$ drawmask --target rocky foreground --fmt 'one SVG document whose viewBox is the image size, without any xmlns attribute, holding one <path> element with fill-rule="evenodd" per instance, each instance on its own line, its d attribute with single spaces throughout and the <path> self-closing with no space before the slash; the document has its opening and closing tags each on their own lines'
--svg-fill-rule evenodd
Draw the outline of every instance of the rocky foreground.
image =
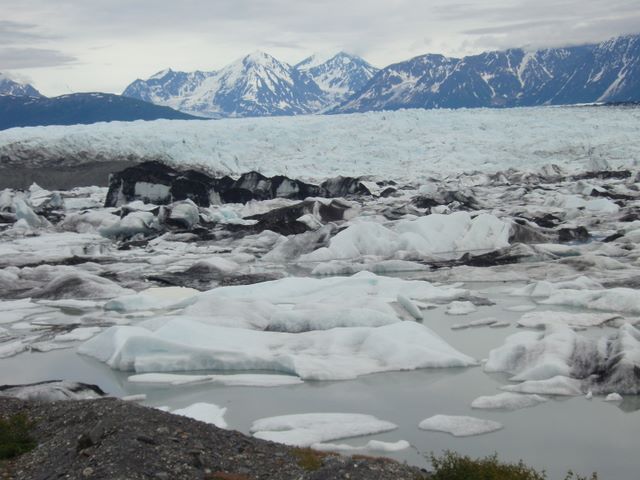
<svg viewBox="0 0 640 480">
<path fill-rule="evenodd" d="M 212 425 L 112 398 L 77 401 L 62 401 L 50 403 L 28 402 L 12 398 L 0 398 L 0 417 L 23 413 L 35 422 L 34 435 L 38 443 L 35 449 L 6 464 L 0 464 L 1 478 L 14 479 L 190 479 L 227 480 L 276 479 L 419 479 L 428 478 L 424 471 L 383 458 L 359 457 L 348 457 L 293 448 L 270 442 L 248 437 L 238 432 L 220 429 Z"/>
</svg>

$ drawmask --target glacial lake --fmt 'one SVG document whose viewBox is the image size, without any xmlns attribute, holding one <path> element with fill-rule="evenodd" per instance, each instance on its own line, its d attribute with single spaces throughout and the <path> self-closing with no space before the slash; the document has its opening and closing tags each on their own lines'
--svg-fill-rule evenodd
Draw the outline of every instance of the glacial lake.
<svg viewBox="0 0 640 480">
<path fill-rule="evenodd" d="M 130 372 L 118 372 L 95 360 L 76 354 L 74 348 L 43 353 L 25 353 L 0 361 L 0 383 L 20 384 L 53 379 L 65 379 L 97 384 L 111 395 L 118 396 L 146 393 L 145 406 L 180 408 L 198 402 L 211 402 L 228 409 L 225 418 L 231 428 L 247 433 L 253 421 L 264 417 L 297 413 L 332 412 L 370 414 L 398 425 L 398 429 L 386 433 L 331 442 L 363 446 L 370 438 L 391 442 L 403 439 L 411 443 L 411 448 L 399 452 L 382 454 L 403 461 L 428 468 L 428 454 L 449 449 L 475 457 L 497 453 L 502 460 L 517 461 L 521 459 L 533 467 L 546 470 L 550 479 L 562 479 L 569 468 L 584 476 L 596 471 L 602 480 L 624 480 L 637 478 L 637 441 L 640 430 L 640 397 L 627 395 L 622 402 L 605 402 L 602 395 L 589 400 L 584 397 L 550 397 L 549 401 L 534 407 L 511 411 L 471 409 L 470 404 L 476 397 L 500 393 L 499 387 L 508 383 L 508 375 L 484 373 L 482 367 L 429 369 L 367 375 L 354 380 L 313 382 L 272 388 L 234 387 L 208 384 L 173 386 L 141 385 L 127 382 Z M 487 295 L 496 305 L 478 307 L 477 311 L 467 315 L 453 316 L 445 314 L 445 305 L 425 311 L 424 323 L 457 349 L 480 360 L 486 358 L 490 350 L 501 345 L 507 336 L 521 330 L 514 325 L 523 313 L 505 310 L 511 306 L 536 305 L 527 298 L 506 296 L 504 291 L 514 283 L 473 283 L 464 286 Z M 503 430 L 479 436 L 457 438 L 448 434 L 419 430 L 418 422 L 435 414 L 466 415 L 497 421 L 504 425 Z M 451 325 L 487 317 L 511 322 L 511 326 L 500 328 L 480 327 L 452 331 Z M 589 328 L 586 334 L 603 335 L 609 327 Z M 536 306 L 537 310 L 576 311 L 561 307 Z"/>
</svg>

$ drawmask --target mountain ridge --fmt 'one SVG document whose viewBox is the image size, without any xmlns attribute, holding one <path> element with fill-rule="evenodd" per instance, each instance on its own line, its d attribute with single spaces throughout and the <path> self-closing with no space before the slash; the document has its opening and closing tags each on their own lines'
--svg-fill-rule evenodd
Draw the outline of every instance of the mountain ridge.
<svg viewBox="0 0 640 480">
<path fill-rule="evenodd" d="M 431 54 L 423 55 L 385 67 L 371 80 L 363 90 L 333 109 L 329 113 L 351 113 L 376 110 L 393 110 L 401 108 L 458 108 L 536 106 L 607 102 L 626 102 L 640 100 L 640 35 L 627 35 L 596 44 L 554 49 L 544 49 L 528 52 L 522 49 L 487 52 L 459 58 Z"/>
<path fill-rule="evenodd" d="M 0 130 L 17 127 L 57 125 L 89 124 L 99 122 L 168 119 L 182 119 L 186 120 L 198 118 L 174 110 L 168 107 L 154 105 L 150 103 L 113 94 L 97 93 L 74 93 L 51 98 L 41 97 L 6 95 L 0 95 Z"/>
<path fill-rule="evenodd" d="M 170 69 L 162 70 L 145 80 L 137 79 L 124 90 L 123 95 L 172 107 L 185 112 L 207 116 L 211 118 L 230 117 L 291 115 L 315 113 L 340 102 L 353 94 L 366 84 L 377 70 L 361 58 L 341 52 L 318 64 L 305 64 L 312 56 L 293 66 L 261 51 L 255 51 L 218 70 L 207 72 L 175 72 Z"/>
</svg>

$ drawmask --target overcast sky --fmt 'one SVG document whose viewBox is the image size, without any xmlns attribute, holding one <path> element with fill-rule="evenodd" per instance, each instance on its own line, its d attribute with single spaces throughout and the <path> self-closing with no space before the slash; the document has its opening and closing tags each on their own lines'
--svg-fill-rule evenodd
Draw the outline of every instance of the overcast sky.
<svg viewBox="0 0 640 480">
<path fill-rule="evenodd" d="M 181 70 L 214 70 L 258 48 L 292 64 L 315 52 L 344 51 L 358 54 L 379 67 L 426 53 L 439 53 L 456 56 L 509 47 L 531 48 L 572 45 L 599 41 L 622 34 L 640 33 L 640 0 L 394 0 L 0 0 L 0 71 L 17 79 L 31 81 L 45 96 L 80 91 L 102 91 L 120 93 L 133 79 L 146 77 L 166 67 Z"/>
</svg>

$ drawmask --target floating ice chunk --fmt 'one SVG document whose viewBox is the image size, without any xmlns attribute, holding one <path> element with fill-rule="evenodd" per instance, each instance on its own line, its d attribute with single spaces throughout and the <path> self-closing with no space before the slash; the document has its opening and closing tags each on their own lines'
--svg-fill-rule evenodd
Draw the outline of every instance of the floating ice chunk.
<svg viewBox="0 0 640 480">
<path fill-rule="evenodd" d="M 489 326 L 493 326 L 498 321 L 492 317 L 486 317 L 488 318 L 483 318 L 471 321 L 467 323 L 457 324 L 452 325 L 450 329 L 456 330 L 470 328 L 474 327 Z M 506 324 L 509 325 L 509 323 Z"/>
<path fill-rule="evenodd" d="M 70 273 L 63 273 L 56 276 L 45 285 L 30 292 L 32 296 L 38 298 L 55 300 L 66 299 L 105 299 L 130 294 L 131 290 L 122 287 L 108 279 L 78 270 Z"/>
<path fill-rule="evenodd" d="M 582 381 L 564 376 L 559 375 L 557 376 L 543 380 L 532 380 L 523 382 L 519 384 L 502 386 L 501 389 L 510 392 L 533 394 L 546 395 L 575 396 L 583 395 L 582 386 Z"/>
<path fill-rule="evenodd" d="M 592 389 L 599 393 L 608 393 L 615 392 L 635 395 L 640 394 L 640 356 L 640 330 L 628 324 L 623 324 L 616 333 L 603 339 L 598 345 L 598 353 L 591 356 L 598 357 L 599 361 L 595 368 L 597 375 L 590 377 Z"/>
<path fill-rule="evenodd" d="M 136 211 L 127 215 L 116 223 L 99 228 L 100 235 L 110 238 L 128 238 L 138 234 L 148 234 L 160 229 L 159 223 L 157 218 L 152 212 Z"/>
<path fill-rule="evenodd" d="M 521 394 L 509 392 L 505 392 L 490 396 L 482 396 L 475 399 L 471 404 L 471 408 L 482 409 L 492 409 L 515 410 L 523 408 L 532 407 L 547 401 L 547 399 L 539 395 L 533 394 Z"/>
<path fill-rule="evenodd" d="M 589 309 L 638 314 L 640 313 L 640 291 L 628 288 L 612 288 L 604 290 L 568 290 L 558 291 L 545 300 L 540 301 L 539 303 L 551 305 L 564 305 Z"/>
<path fill-rule="evenodd" d="M 475 312 L 477 309 L 473 303 L 466 301 L 454 301 L 448 305 L 445 313 L 452 315 L 466 315 Z"/>
<path fill-rule="evenodd" d="M 19 198 L 14 198 L 14 205 L 16 217 L 19 221 L 21 220 L 27 223 L 29 227 L 34 228 L 38 228 L 43 227 L 48 225 L 48 221 L 42 217 L 38 216 L 27 204 L 23 199 Z"/>
<path fill-rule="evenodd" d="M 421 312 L 417 306 L 408 298 L 401 294 L 397 294 L 397 301 L 414 319 L 418 320 L 422 320 L 423 316 Z"/>
<path fill-rule="evenodd" d="M 154 373 L 148 373 L 129 376 L 128 381 L 134 383 L 169 385 L 175 386 L 209 382 L 229 386 L 264 387 L 272 387 L 301 384 L 303 382 L 300 378 L 289 375 L 261 374 L 241 374 L 219 375 L 196 375 L 176 374 Z"/>
<path fill-rule="evenodd" d="M 337 259 L 356 259 L 365 255 L 390 256 L 403 247 L 401 240 L 396 233 L 377 223 L 371 222 L 359 222 L 340 232 L 331 239 L 329 247 L 323 247 L 300 257 L 300 261 L 322 262 Z"/>
<path fill-rule="evenodd" d="M 593 398 L 593 394 L 591 390 L 590 390 L 586 393 L 585 398 L 585 399 L 590 400 Z"/>
<path fill-rule="evenodd" d="M 210 369 L 239 370 L 271 370 L 295 374 L 304 379 L 327 380 L 349 379 L 375 372 L 435 367 L 457 367 L 475 365 L 475 360 L 455 350 L 429 329 L 420 324 L 412 322 L 400 322 L 376 328 L 343 328 L 295 334 L 259 331 L 211 326 L 191 320 L 176 318 L 170 320 L 154 331 L 139 327 L 111 327 L 81 346 L 79 352 L 96 358 L 116 369 L 140 372 L 163 372 Z"/>
<path fill-rule="evenodd" d="M 127 380 L 132 383 L 167 385 L 171 385 L 176 386 L 196 383 L 211 382 L 211 375 L 196 375 L 178 374 L 156 373 L 146 373 L 144 374 L 130 375 Z"/>
<path fill-rule="evenodd" d="M 538 380 L 547 379 L 558 375 L 569 376 L 572 370 L 570 363 L 580 339 L 572 330 L 566 327 L 552 326 L 550 330 L 541 333 L 533 332 L 520 332 L 507 337 L 503 346 L 490 351 L 488 360 L 483 369 L 488 372 L 506 372 L 515 375 L 511 380 Z"/>
<path fill-rule="evenodd" d="M 499 430 L 503 428 L 502 424 L 494 421 L 486 420 L 473 417 L 465 416 L 436 415 L 423 420 L 419 425 L 419 429 L 450 433 L 454 436 L 459 437 L 478 435 L 484 434 Z"/>
<path fill-rule="evenodd" d="M 69 332 L 57 335 L 54 337 L 54 341 L 61 342 L 85 341 L 91 338 L 97 334 L 101 331 L 101 327 L 81 327 L 73 329 Z"/>
<path fill-rule="evenodd" d="M 164 310 L 191 298 L 200 293 L 199 291 L 191 288 L 181 287 L 152 287 L 132 295 L 123 296 L 110 300 L 104 304 L 104 309 L 122 312 L 126 312 L 146 310 Z"/>
<path fill-rule="evenodd" d="M 0 301 L 0 324 L 10 324 L 23 321 L 29 318 L 37 315 L 55 312 L 56 310 L 33 303 L 28 297 L 27 299 L 6 301 Z"/>
<path fill-rule="evenodd" d="M 253 422 L 250 430 L 254 437 L 294 446 L 307 447 L 317 443 L 321 443 L 333 440 L 374 434 L 393 430 L 398 427 L 390 422 L 380 420 L 373 416 L 361 414 L 329 413 L 310 413 L 279 416 L 260 419 Z"/>
<path fill-rule="evenodd" d="M 206 423 L 212 424 L 220 428 L 226 429 L 228 426 L 224 418 L 227 408 L 222 408 L 215 404 L 202 402 L 198 402 L 184 408 L 171 411 L 172 414 L 184 416 Z"/>
<path fill-rule="evenodd" d="M 504 310 L 514 312 L 527 312 L 535 310 L 537 307 L 534 305 L 517 305 L 513 306 L 505 307 Z"/>
<path fill-rule="evenodd" d="M 104 302 L 100 301 L 90 300 L 66 299 L 61 299 L 59 300 L 42 300 L 38 301 L 37 305 L 44 305 L 50 307 L 54 307 L 63 309 L 78 310 L 94 310 L 103 306 Z"/>
<path fill-rule="evenodd" d="M 619 394 L 615 392 L 609 394 L 605 397 L 605 401 L 610 402 L 618 402 L 623 400 L 623 397 Z"/>
<path fill-rule="evenodd" d="M 498 321 L 489 325 L 490 328 L 502 328 L 507 327 L 511 325 L 511 323 L 507 321 Z"/>
<path fill-rule="evenodd" d="M 97 386 L 94 385 L 63 380 L 64 381 L 48 381 L 30 384 L 20 385 L 6 385 L 0 388 L 0 395 L 10 396 L 24 400 L 37 401 L 43 401 L 47 402 L 65 400 L 80 400 L 100 398 L 106 394 Z"/>
<path fill-rule="evenodd" d="M 131 402 L 137 402 L 144 401 L 148 398 L 146 394 L 132 394 L 134 395 L 129 395 L 121 397 L 121 400 Z"/>
<path fill-rule="evenodd" d="M 166 220 L 167 222 L 187 229 L 191 229 L 198 224 L 200 217 L 197 205 L 192 200 L 183 200 L 185 201 L 176 202 L 167 207 L 170 210 Z"/>
<path fill-rule="evenodd" d="M 222 273 L 226 274 L 230 274 L 236 271 L 240 268 L 239 264 L 232 260 L 226 259 L 222 257 L 217 256 L 213 256 L 200 260 L 193 265 L 194 268 L 199 265 L 208 267 L 211 270 L 216 270 Z"/>
<path fill-rule="evenodd" d="M 27 349 L 27 345 L 21 340 L 12 341 L 4 343 L 0 343 L 0 358 L 6 358 L 17 355 L 17 354 L 21 353 Z"/>
<path fill-rule="evenodd" d="M 411 220 L 399 221 L 392 230 L 374 222 L 359 222 L 350 226 L 331 239 L 329 246 L 301 256 L 300 261 L 325 261 L 337 259 L 355 259 L 369 254 L 388 258 L 396 255 L 398 251 L 407 251 L 426 256 L 441 256 L 454 258 L 467 251 L 492 250 L 508 246 L 509 228 L 508 224 L 491 215 L 483 214 L 473 217 L 467 212 L 455 212 L 449 215 L 433 214 Z"/>
<path fill-rule="evenodd" d="M 602 285 L 586 276 L 581 276 L 572 280 L 557 282 L 551 282 L 546 280 L 534 282 L 522 287 L 511 290 L 510 294 L 513 296 L 528 296 L 536 298 L 543 297 L 548 297 L 560 290 L 587 290 L 602 289 Z"/>
<path fill-rule="evenodd" d="M 609 199 L 605 198 L 599 198 L 586 202 L 585 209 L 588 211 L 598 213 L 616 213 L 619 211 L 620 207 L 615 203 Z"/>
<path fill-rule="evenodd" d="M 230 375 L 210 375 L 212 383 L 228 386 L 257 387 L 275 387 L 300 384 L 304 383 L 303 380 L 298 377 L 290 375 L 262 374 L 234 374 Z"/>
<path fill-rule="evenodd" d="M 531 328 L 544 328 L 549 325 L 563 325 L 573 327 L 586 327 L 599 326 L 621 318 L 619 315 L 613 314 L 583 313 L 578 314 L 574 313 L 550 311 L 540 311 L 525 314 L 517 322 L 519 326 Z"/>
<path fill-rule="evenodd" d="M 364 445 L 360 446 L 354 446 L 347 444 L 319 443 L 315 443 L 311 445 L 312 449 L 320 451 L 347 452 L 368 451 L 395 452 L 405 450 L 411 446 L 409 442 L 405 440 L 401 440 L 394 442 L 385 442 L 377 440 L 371 440 Z"/>
</svg>

